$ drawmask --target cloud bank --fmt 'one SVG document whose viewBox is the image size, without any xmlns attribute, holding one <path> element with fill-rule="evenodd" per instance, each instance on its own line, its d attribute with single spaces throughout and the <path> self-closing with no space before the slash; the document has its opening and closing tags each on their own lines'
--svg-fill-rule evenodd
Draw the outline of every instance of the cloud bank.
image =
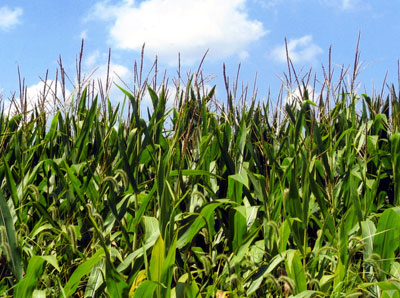
<svg viewBox="0 0 400 298">
<path fill-rule="evenodd" d="M 114 47 L 121 49 L 139 51 L 144 43 L 146 44 L 146 53 L 153 56 L 157 55 L 161 61 L 173 65 L 178 63 L 178 53 L 181 53 L 182 64 L 190 65 L 201 59 L 207 49 L 209 49 L 208 57 L 212 59 L 223 59 L 235 55 L 241 56 L 246 55 L 246 50 L 251 43 L 258 40 L 267 33 L 260 21 L 250 19 L 246 12 L 246 0 L 148 0 L 136 5 L 134 1 L 124 1 L 117 5 L 110 4 L 109 1 L 98 2 L 90 14 L 89 19 L 101 19 L 111 22 L 108 34 L 110 40 Z"/>
</svg>

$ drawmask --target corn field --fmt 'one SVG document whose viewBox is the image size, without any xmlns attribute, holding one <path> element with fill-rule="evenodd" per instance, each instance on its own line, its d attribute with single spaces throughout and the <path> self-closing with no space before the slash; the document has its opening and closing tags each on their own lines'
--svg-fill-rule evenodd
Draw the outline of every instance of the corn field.
<svg viewBox="0 0 400 298">
<path fill-rule="evenodd" d="M 237 81 L 231 84 L 225 73 L 226 98 L 217 98 L 216 87 L 206 90 L 201 70 L 189 76 L 184 84 L 176 84 L 176 97 L 169 99 L 167 78 L 158 84 L 156 77 L 142 77 L 142 67 L 135 65 L 134 89 L 118 85 L 126 101 L 115 106 L 107 96 L 110 83 L 96 95 L 94 83 L 79 81 L 71 103 L 49 116 L 43 105 L 27 111 L 22 86 L 18 112 L 11 114 L 3 108 L 0 117 L 0 295 L 6 297 L 321 297 L 400 297 L 400 99 L 393 85 L 387 85 L 387 92 L 377 95 L 358 94 L 354 85 L 358 68 L 356 55 L 354 70 L 343 70 L 337 84 L 332 83 L 330 66 L 317 96 L 310 96 L 305 87 L 299 102 L 284 103 L 282 99 L 257 100 L 255 90 L 250 98 L 245 87 L 238 94 Z M 295 73 L 289 59 L 289 71 L 285 84 L 310 85 L 310 72 L 303 77 Z M 152 108 L 144 112 L 142 102 L 145 95 L 151 99 Z M 350 84 L 345 84 L 346 71 L 353 77 Z"/>
</svg>

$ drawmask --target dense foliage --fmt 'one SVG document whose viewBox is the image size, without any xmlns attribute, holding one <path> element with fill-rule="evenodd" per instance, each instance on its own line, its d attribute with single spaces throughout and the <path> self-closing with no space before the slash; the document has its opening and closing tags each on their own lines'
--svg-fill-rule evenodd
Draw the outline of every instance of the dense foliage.
<svg viewBox="0 0 400 298">
<path fill-rule="evenodd" d="M 86 88 L 77 93 L 76 100 L 67 110 L 59 111 L 49 119 L 42 108 L 10 115 L 3 110 L 0 116 L 0 271 L 0 296 L 19 297 L 132 297 L 343 297 L 347 296 L 400 297 L 399 237 L 400 233 L 400 101 L 392 87 L 387 97 L 358 95 L 351 91 L 329 90 L 313 100 L 305 90 L 301 102 L 272 107 L 271 101 L 258 102 L 254 99 L 247 105 L 237 99 L 228 87 L 226 108 L 217 107 L 215 88 L 205 91 L 192 75 L 184 89 L 178 89 L 175 104 L 168 109 L 166 83 L 157 89 L 148 85 L 133 92 L 120 88 L 129 103 L 129 114 L 124 118 L 123 107 L 113 107 L 108 99 L 94 96 Z M 141 104 L 146 87 L 153 106 L 146 121 L 142 118 Z"/>
</svg>

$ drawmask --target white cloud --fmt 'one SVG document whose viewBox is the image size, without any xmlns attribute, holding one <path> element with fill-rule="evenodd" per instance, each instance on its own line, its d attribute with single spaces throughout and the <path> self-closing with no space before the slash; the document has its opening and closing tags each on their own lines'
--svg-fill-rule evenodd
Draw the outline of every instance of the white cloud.
<svg viewBox="0 0 400 298">
<path fill-rule="evenodd" d="M 289 57 L 293 63 L 298 63 L 315 62 L 316 56 L 322 53 L 323 51 L 318 45 L 313 42 L 311 35 L 306 35 L 297 39 L 290 39 L 287 44 L 288 54 L 289 52 Z M 284 44 L 273 49 L 271 53 L 271 57 L 275 60 L 281 62 L 286 62 L 286 49 Z"/>
<path fill-rule="evenodd" d="M 181 52 L 181 64 L 192 64 L 201 59 L 206 50 L 209 49 L 209 58 L 222 59 L 243 52 L 252 42 L 256 41 L 267 33 L 260 21 L 250 19 L 246 12 L 246 0 L 146 0 L 137 5 L 128 0 L 118 5 L 112 5 L 107 1 L 96 3 L 88 19 L 99 19 L 112 21 L 109 33 L 109 37 L 114 46 L 121 49 L 140 51 L 144 42 L 146 46 L 146 53 L 153 56 L 157 55 L 161 61 L 170 64 L 176 64 L 178 59 L 178 53 Z"/>
<path fill-rule="evenodd" d="M 7 30 L 16 25 L 20 23 L 20 18 L 23 14 L 23 10 L 19 7 L 12 9 L 6 6 L 2 6 L 4 7 L 0 7 L 0 29 L 5 30 Z"/>
</svg>

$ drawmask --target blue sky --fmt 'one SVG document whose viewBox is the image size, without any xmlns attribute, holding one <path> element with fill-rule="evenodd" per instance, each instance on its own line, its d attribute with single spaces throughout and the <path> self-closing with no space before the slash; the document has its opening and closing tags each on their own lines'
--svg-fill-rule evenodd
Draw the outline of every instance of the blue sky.
<svg viewBox="0 0 400 298">
<path fill-rule="evenodd" d="M 209 50 L 203 69 L 204 74 L 214 76 L 209 86 L 216 85 L 220 95 L 224 97 L 224 87 L 222 83 L 222 64 L 226 63 L 227 74 L 231 77 L 235 76 L 238 64 L 241 63 L 241 81 L 252 83 L 257 72 L 259 99 L 264 98 L 270 87 L 273 98 L 278 94 L 281 84 L 280 78 L 287 70 L 283 40 L 287 38 L 290 56 L 296 69 L 305 71 L 312 67 L 321 83 L 321 64 L 327 66 L 329 48 L 332 44 L 332 61 L 338 75 L 343 64 L 346 68 L 353 63 L 358 33 L 361 31 L 360 52 L 363 65 L 359 80 L 362 93 L 365 89 L 370 92 L 373 84 L 379 91 L 387 70 L 388 82 L 397 84 L 397 62 L 400 57 L 400 24 L 397 20 L 400 2 L 385 0 L 231 0 L 171 0 L 79 1 L 23 0 L 19 1 L 3 0 L 0 4 L 0 93 L 5 100 L 11 97 L 12 92 L 18 89 L 17 65 L 19 66 L 31 96 L 40 89 L 40 81 L 49 69 L 49 80 L 54 80 L 60 54 L 66 71 L 73 81 L 75 76 L 75 63 L 83 37 L 85 41 L 83 71 L 88 74 L 97 67 L 92 78 L 104 78 L 108 49 L 112 50 L 112 68 L 129 86 L 132 82 L 133 63 L 140 58 L 141 45 L 145 43 L 145 67 L 149 68 L 157 54 L 160 70 L 165 69 L 171 78 L 175 76 L 179 52 L 183 71 L 196 70 L 204 52 Z"/>
</svg>

